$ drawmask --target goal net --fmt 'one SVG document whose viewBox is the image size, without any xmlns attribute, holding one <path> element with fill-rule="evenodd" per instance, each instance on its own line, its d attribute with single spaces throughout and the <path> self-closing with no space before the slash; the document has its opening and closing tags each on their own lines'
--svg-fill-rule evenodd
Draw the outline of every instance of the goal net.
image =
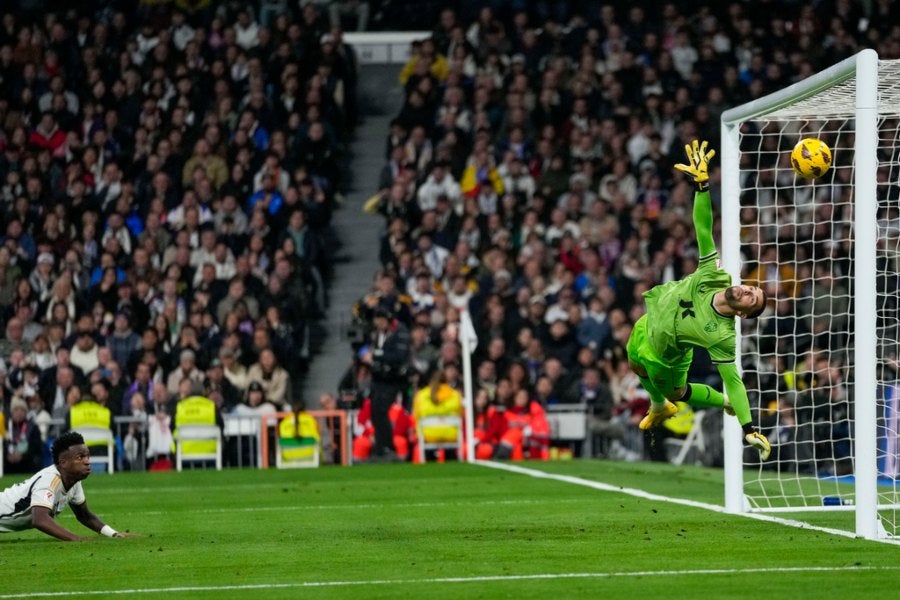
<svg viewBox="0 0 900 600">
<path fill-rule="evenodd" d="M 741 449 L 739 429 L 732 422 L 726 425 L 726 504 L 734 511 L 805 512 L 804 519 L 820 525 L 848 529 L 869 538 L 900 536 L 897 480 L 900 463 L 900 131 L 900 61 L 879 61 L 871 49 L 795 85 L 725 113 L 722 118 L 723 172 L 723 256 L 728 270 L 745 283 L 762 286 L 773 300 L 762 319 L 742 321 L 738 349 L 754 421 L 772 442 L 772 457 L 761 465 L 756 453 Z M 833 168 L 814 182 L 797 176 L 791 166 L 790 153 L 796 142 L 807 137 L 822 139 L 833 150 Z"/>
</svg>

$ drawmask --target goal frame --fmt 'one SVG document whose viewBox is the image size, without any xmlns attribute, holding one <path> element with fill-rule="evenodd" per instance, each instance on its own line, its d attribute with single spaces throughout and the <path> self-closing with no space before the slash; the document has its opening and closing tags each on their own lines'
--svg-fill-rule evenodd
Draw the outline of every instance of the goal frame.
<svg viewBox="0 0 900 600">
<path fill-rule="evenodd" d="M 758 118 L 855 77 L 855 106 L 853 118 L 855 122 L 854 171 L 854 252 L 855 272 L 853 297 L 855 382 L 852 393 L 855 414 L 852 440 L 856 502 L 854 507 L 834 507 L 839 509 L 855 508 L 856 535 L 868 539 L 880 538 L 877 505 L 876 399 L 877 395 L 876 350 L 877 339 L 876 272 L 877 215 L 878 55 L 873 49 L 866 49 L 810 77 L 788 87 L 724 112 L 721 117 L 722 215 L 722 251 L 723 267 L 737 282 L 741 279 L 740 232 L 740 127 L 743 122 Z M 725 505 L 727 512 L 740 513 L 752 510 L 744 496 L 743 463 L 743 433 L 735 419 L 725 419 L 723 428 L 724 444 Z M 737 367 L 741 368 L 741 328 L 737 327 Z M 870 239 L 869 244 L 856 242 Z"/>
</svg>

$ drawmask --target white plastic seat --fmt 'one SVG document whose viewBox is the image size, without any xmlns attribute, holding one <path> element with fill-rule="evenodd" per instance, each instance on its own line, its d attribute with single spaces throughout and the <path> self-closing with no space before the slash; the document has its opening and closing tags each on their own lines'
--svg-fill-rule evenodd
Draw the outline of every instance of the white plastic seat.
<svg viewBox="0 0 900 600">
<path fill-rule="evenodd" d="M 703 421 L 707 411 L 705 410 L 698 410 L 694 412 L 694 418 L 693 423 L 689 432 L 685 438 L 674 438 L 670 437 L 665 440 L 665 444 L 671 448 L 678 451 L 676 455 L 669 461 L 676 465 L 683 465 L 692 449 L 696 449 L 695 458 L 694 463 L 699 464 L 702 462 L 698 459 L 706 452 L 706 442 L 703 430 Z"/>
<path fill-rule="evenodd" d="M 111 474 L 114 472 L 114 450 L 115 444 L 112 431 L 107 428 L 86 426 L 75 429 L 84 439 L 86 444 L 89 448 L 101 445 L 96 442 L 102 442 L 106 448 L 106 455 L 91 455 L 90 460 L 92 465 L 97 464 L 105 465 L 108 473 Z"/>
<path fill-rule="evenodd" d="M 177 428 L 174 438 L 176 450 L 176 470 L 181 472 L 183 460 L 196 461 L 215 461 L 216 470 L 222 470 L 222 433 L 218 425 L 182 425 Z M 184 441 L 215 441 L 215 451 L 207 453 L 184 453 L 183 448 Z"/>
<path fill-rule="evenodd" d="M 463 436 L 463 425 L 462 418 L 457 415 L 435 415 L 417 418 L 416 429 L 418 441 L 418 450 L 420 462 L 425 463 L 426 450 L 447 449 L 452 449 L 456 451 L 457 460 L 462 460 Z M 424 430 L 430 427 L 455 427 L 457 432 L 457 439 L 454 441 L 440 442 L 426 442 L 424 436 Z"/>
<path fill-rule="evenodd" d="M 280 438 L 276 438 L 276 468 L 314 468 L 319 466 L 320 462 L 320 450 L 318 441 L 314 444 L 298 446 L 292 446 L 282 445 Z"/>
</svg>

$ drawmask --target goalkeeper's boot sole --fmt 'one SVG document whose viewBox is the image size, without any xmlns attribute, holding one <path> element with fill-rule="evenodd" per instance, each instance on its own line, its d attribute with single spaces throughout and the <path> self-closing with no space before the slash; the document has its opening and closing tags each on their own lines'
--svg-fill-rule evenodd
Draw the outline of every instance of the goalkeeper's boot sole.
<svg viewBox="0 0 900 600">
<path fill-rule="evenodd" d="M 771 447 L 766 437 L 760 433 L 756 432 L 745 435 L 745 441 L 759 451 L 760 459 L 761 461 L 765 461 L 769 458 L 771 451 Z"/>
<path fill-rule="evenodd" d="M 638 427 L 642 430 L 648 430 L 661 424 L 666 420 L 675 415 L 678 411 L 677 406 L 666 399 L 664 406 L 657 411 L 654 411 L 652 407 L 645 417 L 640 422 Z"/>
</svg>

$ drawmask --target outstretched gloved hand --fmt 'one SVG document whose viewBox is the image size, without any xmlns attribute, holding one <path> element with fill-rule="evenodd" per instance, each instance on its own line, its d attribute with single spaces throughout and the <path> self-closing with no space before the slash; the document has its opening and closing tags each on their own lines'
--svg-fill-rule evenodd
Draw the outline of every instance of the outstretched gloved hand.
<svg viewBox="0 0 900 600">
<path fill-rule="evenodd" d="M 685 151 L 689 164 L 675 164 L 675 168 L 689 175 L 694 181 L 700 191 L 706 191 L 709 187 L 709 178 L 708 169 L 710 160 L 715 156 L 715 149 L 707 150 L 708 141 L 704 141 L 701 143 L 696 139 L 690 144 L 685 146 Z"/>
</svg>

